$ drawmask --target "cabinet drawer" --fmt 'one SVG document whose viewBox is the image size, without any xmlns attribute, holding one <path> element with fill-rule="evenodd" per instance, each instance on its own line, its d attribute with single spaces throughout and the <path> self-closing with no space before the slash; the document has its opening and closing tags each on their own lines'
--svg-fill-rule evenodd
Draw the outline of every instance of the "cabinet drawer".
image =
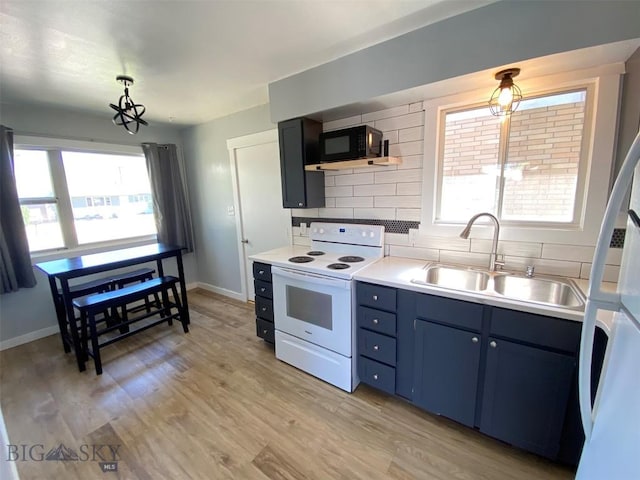
<svg viewBox="0 0 640 480">
<path fill-rule="evenodd" d="M 357 326 L 389 335 L 396 336 L 396 315 L 392 313 L 382 311 L 362 306 L 358 306 L 357 311 Z"/>
<path fill-rule="evenodd" d="M 483 305 L 425 294 L 419 294 L 416 300 L 416 312 L 418 317 L 423 319 L 432 320 L 437 322 L 480 332 L 482 327 Z"/>
<path fill-rule="evenodd" d="M 268 282 L 271 282 L 271 265 L 258 262 L 253 262 L 253 273 L 254 279 L 261 280 Z"/>
<path fill-rule="evenodd" d="M 260 318 L 256 318 L 256 333 L 258 337 L 262 338 L 266 341 L 270 343 L 275 343 L 274 332 L 274 324 L 266 321 Z"/>
<path fill-rule="evenodd" d="M 358 357 L 358 371 L 360 379 L 362 382 L 391 394 L 395 394 L 395 368 L 380 363 L 362 356 Z"/>
<path fill-rule="evenodd" d="M 578 352 L 581 332 L 581 323 L 523 312 L 500 308 L 494 308 L 492 312 L 490 334 L 537 345 L 573 353 Z"/>
<path fill-rule="evenodd" d="M 268 321 L 273 322 L 274 319 L 273 314 L 273 304 L 272 300 L 256 295 L 255 300 L 255 310 L 256 316 Z"/>
<path fill-rule="evenodd" d="M 388 287 L 364 283 L 357 283 L 357 304 L 381 309 L 393 312 L 396 310 L 396 289 Z"/>
<path fill-rule="evenodd" d="M 264 281 L 258 280 L 254 280 L 255 294 L 259 296 L 265 297 L 271 299 L 273 298 L 272 284 Z"/>
<path fill-rule="evenodd" d="M 359 355 L 364 355 L 368 357 L 395 367 L 396 361 L 396 339 L 360 328 L 357 333 L 358 337 L 358 345 Z"/>
</svg>

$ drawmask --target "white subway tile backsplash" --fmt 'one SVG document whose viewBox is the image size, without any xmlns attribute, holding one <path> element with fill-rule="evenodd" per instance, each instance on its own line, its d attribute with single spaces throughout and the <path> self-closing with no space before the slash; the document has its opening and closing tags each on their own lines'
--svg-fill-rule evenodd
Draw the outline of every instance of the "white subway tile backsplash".
<svg viewBox="0 0 640 480">
<path fill-rule="evenodd" d="M 414 182 L 421 181 L 422 177 L 422 169 L 410 169 L 402 170 L 398 170 L 381 172 L 375 172 L 375 183 L 397 183 Z"/>
<path fill-rule="evenodd" d="M 437 237 L 417 234 L 416 238 L 415 245 L 424 247 L 433 248 L 441 250 L 452 250 L 457 251 L 470 252 L 470 240 L 457 237 Z"/>
<path fill-rule="evenodd" d="M 350 218 L 348 219 L 354 218 L 353 213 L 353 208 L 319 208 L 319 217 L 326 218 Z"/>
<path fill-rule="evenodd" d="M 325 183 L 325 188 L 335 186 L 335 176 L 332 176 L 326 175 L 326 171 L 324 179 Z"/>
<path fill-rule="evenodd" d="M 374 173 L 358 173 L 356 174 L 336 175 L 335 182 L 336 186 L 343 185 L 357 185 L 370 184 L 374 183 Z"/>
<path fill-rule="evenodd" d="M 409 182 L 400 184 L 400 188 L 397 189 L 397 195 L 421 195 L 422 189 L 422 183 L 418 182 Z"/>
<path fill-rule="evenodd" d="M 422 169 L 423 165 L 423 155 L 406 155 L 401 157 L 402 163 L 397 165 L 397 169 Z"/>
<path fill-rule="evenodd" d="M 377 207 L 394 207 L 415 208 L 419 208 L 421 205 L 421 196 L 403 195 L 397 196 L 385 196 L 375 197 L 374 206 Z"/>
<path fill-rule="evenodd" d="M 423 110 L 423 102 L 417 102 L 409 105 L 409 113 L 421 111 Z"/>
<path fill-rule="evenodd" d="M 332 208 L 336 206 L 336 198 L 334 197 L 326 197 L 325 200 L 325 207 L 328 208 Z"/>
<path fill-rule="evenodd" d="M 331 186 L 327 187 L 325 184 L 325 197 L 349 197 L 353 196 L 353 187 L 349 185 L 337 186 Z"/>
<path fill-rule="evenodd" d="M 408 234 L 401 234 L 385 232 L 385 238 L 384 242 L 389 245 L 404 246 L 410 246 Z"/>
<path fill-rule="evenodd" d="M 293 244 L 296 245 L 306 246 L 310 246 L 311 241 L 310 241 L 309 237 L 305 237 L 295 236 L 293 238 Z"/>
<path fill-rule="evenodd" d="M 403 142 L 422 141 L 424 133 L 424 126 L 419 126 L 398 130 L 398 141 Z"/>
<path fill-rule="evenodd" d="M 421 111 L 418 112 L 412 113 L 402 116 L 387 118 L 375 121 L 374 127 L 382 131 L 401 129 L 424 125 L 424 113 Z"/>
<path fill-rule="evenodd" d="M 326 122 L 323 123 L 323 131 L 327 131 L 334 130 L 351 126 L 355 126 L 362 123 L 362 115 L 357 115 L 349 117 Z"/>
<path fill-rule="evenodd" d="M 534 265 L 536 274 L 555 275 L 575 278 L 579 278 L 581 266 L 581 262 L 576 262 L 557 260 L 544 259 L 540 258 L 536 259 L 530 259 L 519 257 L 505 256 L 505 269 L 514 271 L 525 272 L 528 265 Z"/>
<path fill-rule="evenodd" d="M 620 266 L 616 265 L 605 265 L 603 276 L 603 281 L 608 282 L 612 282 L 617 283 L 619 278 L 620 270 Z M 589 279 L 592 266 L 592 263 L 583 263 L 580 274 L 580 278 L 585 279 Z"/>
<path fill-rule="evenodd" d="M 440 259 L 439 251 L 434 249 L 420 248 L 403 246 L 391 245 L 389 251 L 390 256 L 398 257 L 402 257 L 422 260 L 431 261 L 439 261 Z"/>
<path fill-rule="evenodd" d="M 542 243 L 537 243 L 506 241 L 500 241 L 498 244 L 498 254 L 522 257 L 533 258 L 540 258 L 542 253 Z M 471 238 L 471 251 L 479 253 L 490 253 L 492 248 L 492 241 L 483 239 Z"/>
<path fill-rule="evenodd" d="M 541 257 L 549 259 L 566 260 L 572 261 L 587 262 L 592 261 L 595 249 L 593 248 L 595 247 L 570 245 L 550 244 L 544 244 Z"/>
<path fill-rule="evenodd" d="M 353 187 L 353 196 L 377 196 L 396 195 L 396 184 L 389 184 L 358 185 Z"/>
<path fill-rule="evenodd" d="M 354 208 L 354 218 L 365 219 L 388 220 L 395 220 L 395 208 Z"/>
<path fill-rule="evenodd" d="M 362 114 L 362 123 L 370 124 L 375 121 L 386 118 L 402 116 L 409 113 L 409 105 L 402 105 L 400 106 L 391 108 L 370 113 Z"/>
<path fill-rule="evenodd" d="M 489 255 L 466 252 L 460 252 L 444 250 L 440 250 L 440 262 L 450 264 L 455 264 L 468 266 L 487 267 L 489 263 Z"/>
<path fill-rule="evenodd" d="M 622 249 L 618 248 L 610 248 L 607 255 L 606 260 L 606 264 L 613 265 L 619 265 L 621 264 L 622 256 Z"/>
<path fill-rule="evenodd" d="M 392 131 L 387 131 L 383 132 L 383 141 L 388 140 L 390 145 L 398 143 L 399 139 L 399 137 L 398 130 L 390 130 Z"/>
<path fill-rule="evenodd" d="M 424 145 L 422 140 L 417 141 L 413 141 L 401 143 L 390 145 L 390 156 L 401 157 L 411 155 L 422 155 L 424 150 Z"/>
<path fill-rule="evenodd" d="M 369 208 L 374 206 L 374 197 L 351 197 L 337 197 L 335 206 L 339 208 L 344 207 L 352 207 Z"/>
<path fill-rule="evenodd" d="M 396 220 L 413 221 L 421 221 L 421 209 L 415 208 L 416 209 L 410 208 L 397 208 L 396 213 Z"/>
<path fill-rule="evenodd" d="M 293 208 L 292 210 L 291 208 L 291 216 L 294 217 L 318 217 L 319 215 L 318 208 L 301 209 L 297 208 Z"/>
</svg>

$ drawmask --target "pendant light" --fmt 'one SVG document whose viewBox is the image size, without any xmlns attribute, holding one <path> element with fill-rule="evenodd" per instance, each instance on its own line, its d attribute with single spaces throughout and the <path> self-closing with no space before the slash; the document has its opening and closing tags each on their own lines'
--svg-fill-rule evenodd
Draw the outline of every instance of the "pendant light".
<svg viewBox="0 0 640 480">
<path fill-rule="evenodd" d="M 115 125 L 123 126 L 128 133 L 135 134 L 138 132 L 140 125 L 149 125 L 146 121 L 141 118 L 146 109 L 143 104 L 136 104 L 129 95 L 128 87 L 134 83 L 133 77 L 124 75 L 118 75 L 115 80 L 124 85 L 124 95 L 121 96 L 117 105 L 111 103 L 109 106 L 117 112 L 112 119 Z"/>
<path fill-rule="evenodd" d="M 492 114 L 496 116 L 507 116 L 512 114 L 518 107 L 522 98 L 522 93 L 519 87 L 513 82 L 513 78 L 517 76 L 520 72 L 520 68 L 510 68 L 495 73 L 495 79 L 500 81 L 499 87 L 495 89 L 489 101 L 489 106 Z"/>
</svg>

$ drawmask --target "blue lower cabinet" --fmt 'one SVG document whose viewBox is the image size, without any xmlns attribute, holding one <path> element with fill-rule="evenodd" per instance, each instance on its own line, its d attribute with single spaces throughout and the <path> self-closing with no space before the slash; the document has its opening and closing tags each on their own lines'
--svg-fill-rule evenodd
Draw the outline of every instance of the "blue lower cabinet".
<svg viewBox="0 0 640 480">
<path fill-rule="evenodd" d="M 389 366 L 382 363 L 367 358 L 363 356 L 358 356 L 358 372 L 361 382 L 365 383 L 376 388 L 391 394 L 395 394 L 395 368 Z"/>
<path fill-rule="evenodd" d="M 549 458 L 556 458 L 560 446 L 561 436 L 571 388 L 574 381 L 575 357 L 495 338 L 490 337 L 486 363 L 486 370 L 480 420 L 480 430 L 484 433 L 527 450 Z"/>
<path fill-rule="evenodd" d="M 480 335 L 478 334 L 418 319 L 415 323 L 414 372 L 414 382 L 413 403 L 433 413 L 445 416 L 470 427 L 474 426 L 481 346 Z"/>
</svg>

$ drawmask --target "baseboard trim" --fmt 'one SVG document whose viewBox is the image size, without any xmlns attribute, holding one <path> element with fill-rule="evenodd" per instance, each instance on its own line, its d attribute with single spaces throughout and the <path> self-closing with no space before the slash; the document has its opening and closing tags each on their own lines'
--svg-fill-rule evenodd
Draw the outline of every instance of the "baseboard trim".
<svg viewBox="0 0 640 480">
<path fill-rule="evenodd" d="M 59 327 L 55 325 L 21 335 L 16 337 L 11 338 L 7 340 L 0 341 L 0 351 L 1 351 L 18 346 L 52 335 L 59 333 Z"/>
<path fill-rule="evenodd" d="M 208 291 L 226 296 L 231 298 L 237 300 L 245 302 L 247 300 L 241 292 L 237 292 L 226 289 L 208 284 L 203 282 L 198 282 L 198 286 L 203 289 Z"/>
</svg>

